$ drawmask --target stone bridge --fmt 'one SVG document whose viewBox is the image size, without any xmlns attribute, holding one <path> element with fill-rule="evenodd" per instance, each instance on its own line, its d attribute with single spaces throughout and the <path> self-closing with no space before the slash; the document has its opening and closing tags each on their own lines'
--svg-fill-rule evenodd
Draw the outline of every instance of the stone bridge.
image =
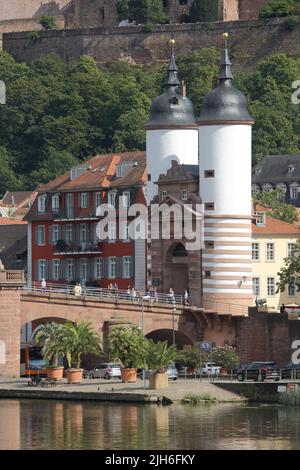
<svg viewBox="0 0 300 470">
<path fill-rule="evenodd" d="M 88 297 L 54 293 L 33 292 L 22 290 L 24 281 L 22 272 L 2 272 L 0 276 L 0 375 L 11 376 L 18 376 L 20 367 L 20 329 L 30 322 L 37 326 L 48 321 L 60 321 L 69 320 L 73 321 L 84 320 L 89 320 L 102 339 L 105 348 L 107 335 L 113 325 L 132 324 L 141 328 L 146 336 L 155 340 L 167 340 L 172 345 L 174 331 L 175 342 L 178 347 L 205 339 L 223 345 L 225 341 L 231 344 L 235 341 L 235 327 L 230 314 L 217 314 L 199 309 L 176 306 L 176 311 L 170 305 L 159 303 L 140 302 L 127 300 L 117 301 L 113 298 L 97 299 Z"/>
</svg>

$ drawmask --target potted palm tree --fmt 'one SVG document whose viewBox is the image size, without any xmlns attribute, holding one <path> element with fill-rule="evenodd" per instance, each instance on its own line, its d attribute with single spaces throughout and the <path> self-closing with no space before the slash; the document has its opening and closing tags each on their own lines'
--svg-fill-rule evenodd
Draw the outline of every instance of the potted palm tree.
<svg viewBox="0 0 300 470">
<path fill-rule="evenodd" d="M 152 372 L 149 378 L 149 389 L 159 389 L 168 387 L 168 374 L 167 369 L 169 364 L 173 362 L 176 356 L 176 345 L 169 346 L 167 341 L 163 342 L 159 342 L 155 343 L 152 339 L 147 342 L 146 355 L 146 363 L 148 367 Z"/>
<path fill-rule="evenodd" d="M 139 328 L 135 327 L 114 327 L 108 338 L 108 352 L 110 359 L 114 361 L 118 360 L 122 362 L 124 368 L 121 369 L 122 378 L 122 382 L 137 382 L 137 368 L 140 368 L 144 366 L 145 349 L 146 341 Z"/>
<path fill-rule="evenodd" d="M 75 322 L 67 321 L 64 325 L 60 339 L 61 343 L 60 345 L 68 364 L 67 375 L 67 379 L 68 383 L 81 383 L 83 379 L 83 370 L 81 367 L 81 358 L 83 354 L 99 354 L 101 350 L 100 347 L 100 339 L 97 333 L 94 331 L 90 322 L 86 321 Z"/>
<path fill-rule="evenodd" d="M 64 367 L 59 365 L 59 356 L 62 355 L 62 349 L 61 345 L 60 336 L 62 332 L 63 326 L 60 324 L 54 322 L 50 322 L 40 326 L 38 331 L 35 336 L 35 342 L 37 345 L 42 347 L 42 353 L 44 360 L 48 363 L 47 374 L 48 378 L 55 380 L 61 380 L 63 377 L 63 373 Z"/>
</svg>

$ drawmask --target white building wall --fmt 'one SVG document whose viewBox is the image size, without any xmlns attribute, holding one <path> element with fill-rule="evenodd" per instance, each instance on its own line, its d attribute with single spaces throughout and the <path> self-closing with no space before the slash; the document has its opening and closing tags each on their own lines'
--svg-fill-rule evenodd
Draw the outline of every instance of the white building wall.
<svg viewBox="0 0 300 470">
<path fill-rule="evenodd" d="M 209 203 L 213 202 L 215 205 L 215 210 L 209 213 L 219 215 L 236 215 L 251 216 L 251 150 L 252 146 L 251 137 L 251 125 L 213 125 L 211 126 L 201 126 L 199 132 L 200 176 L 200 191 L 203 203 Z M 207 170 L 215 170 L 215 178 L 205 178 L 203 173 Z"/>
<path fill-rule="evenodd" d="M 158 130 L 151 130 L 147 131 L 147 160 L 148 174 L 151 175 L 151 180 L 147 186 L 147 196 L 149 203 L 158 192 L 158 188 L 155 182 L 157 182 L 160 174 L 165 173 L 171 168 L 171 161 L 176 160 L 181 164 L 198 164 L 198 129 L 162 129 Z"/>
</svg>

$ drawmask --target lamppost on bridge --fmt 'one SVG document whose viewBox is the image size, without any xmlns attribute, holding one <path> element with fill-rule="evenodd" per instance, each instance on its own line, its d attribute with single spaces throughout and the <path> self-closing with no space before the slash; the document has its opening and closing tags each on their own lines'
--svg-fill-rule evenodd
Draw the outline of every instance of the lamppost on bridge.
<svg viewBox="0 0 300 470">
<path fill-rule="evenodd" d="M 172 303 L 172 337 L 173 335 L 172 342 L 173 346 L 177 345 L 176 344 L 175 333 L 175 320 L 176 306 L 176 302 L 175 298 L 173 298 Z"/>
</svg>

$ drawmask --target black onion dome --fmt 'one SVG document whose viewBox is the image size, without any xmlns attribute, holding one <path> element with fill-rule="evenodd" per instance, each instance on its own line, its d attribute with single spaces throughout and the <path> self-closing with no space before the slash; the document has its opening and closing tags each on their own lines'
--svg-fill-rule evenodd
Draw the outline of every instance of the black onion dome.
<svg viewBox="0 0 300 470">
<path fill-rule="evenodd" d="M 165 92 L 153 100 L 150 110 L 150 116 L 149 120 L 145 125 L 146 128 L 156 127 L 179 126 L 196 127 L 193 105 L 191 101 L 186 97 L 181 95 L 179 91 L 180 82 L 178 78 L 178 70 L 175 59 L 174 52 L 173 50 L 169 67 L 167 79 L 164 84 Z"/>
<path fill-rule="evenodd" d="M 245 122 L 253 122 L 253 119 L 250 115 L 248 109 L 248 104 L 246 96 L 234 87 L 233 82 L 233 76 L 231 70 L 231 63 L 229 57 L 227 46 L 227 41 L 225 41 L 225 45 L 221 60 L 221 69 L 218 78 L 218 83 L 216 87 L 205 96 L 200 116 L 198 120 L 199 123 L 212 121 Z"/>
</svg>

